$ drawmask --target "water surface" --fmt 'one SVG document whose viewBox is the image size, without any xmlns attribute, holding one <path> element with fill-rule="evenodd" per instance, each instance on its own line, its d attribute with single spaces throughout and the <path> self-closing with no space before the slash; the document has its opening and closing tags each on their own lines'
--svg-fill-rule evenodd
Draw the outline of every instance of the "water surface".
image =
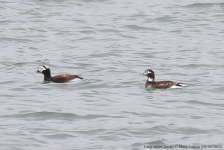
<svg viewBox="0 0 224 150">
<path fill-rule="evenodd" d="M 223 82 L 224 69 L 223 60 L 224 56 L 223 43 L 224 3 L 220 0 L 214 0 L 162 1 L 145 1 L 89 0 L 26 0 L 22 1 L 0 0 L 0 44 L 1 48 L 0 63 L 0 104 L 0 149 L 5 150 L 45 150 L 53 149 L 64 150 L 97 149 L 114 149 L 119 150 L 128 149 L 137 150 L 152 145 L 172 145 L 176 144 L 189 145 L 218 145 L 223 144 L 224 133 L 223 118 L 224 110 Z M 153 69 L 156 75 L 156 80 L 172 80 L 190 85 L 185 89 L 155 90 L 146 90 L 144 86 L 146 78 L 140 75 L 146 69 Z M 52 75 L 64 73 L 77 74 L 85 78 L 83 81 L 60 84 L 53 83 L 43 84 L 43 75 L 34 73 L 41 65 L 48 65 L 51 69 Z"/>
</svg>

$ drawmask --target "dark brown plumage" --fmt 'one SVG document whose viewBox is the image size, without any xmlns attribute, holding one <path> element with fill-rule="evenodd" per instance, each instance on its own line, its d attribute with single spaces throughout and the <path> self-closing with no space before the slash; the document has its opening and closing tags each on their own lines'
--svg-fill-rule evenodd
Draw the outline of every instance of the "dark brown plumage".
<svg viewBox="0 0 224 150">
<path fill-rule="evenodd" d="M 82 79 L 84 79 L 78 76 L 79 75 L 64 74 L 59 75 L 52 77 L 51 74 L 50 68 L 47 66 L 43 66 L 38 70 L 35 72 L 39 73 L 43 73 L 44 75 L 44 79 L 45 81 L 49 81 L 59 83 L 65 83 L 77 78 Z"/>
<path fill-rule="evenodd" d="M 165 81 L 153 82 L 147 81 L 145 85 L 146 88 L 150 88 L 148 87 L 153 88 L 170 88 L 175 85 L 177 84 L 177 83 L 170 81 Z"/>
<path fill-rule="evenodd" d="M 171 88 L 178 88 L 187 87 L 187 85 L 184 85 L 184 84 L 171 81 L 160 81 L 156 82 L 155 79 L 155 75 L 153 71 L 154 70 L 148 69 L 142 74 L 146 76 L 147 76 L 147 80 L 145 84 L 145 88 L 164 88 L 162 89 Z"/>
</svg>

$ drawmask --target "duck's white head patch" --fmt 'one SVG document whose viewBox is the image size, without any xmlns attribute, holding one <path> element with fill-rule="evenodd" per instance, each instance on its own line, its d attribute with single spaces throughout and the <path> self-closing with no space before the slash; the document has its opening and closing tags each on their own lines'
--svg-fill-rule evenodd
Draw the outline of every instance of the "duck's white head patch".
<svg viewBox="0 0 224 150">
<path fill-rule="evenodd" d="M 143 75 L 147 76 L 147 75 L 151 74 L 155 74 L 154 73 L 151 69 L 148 69 L 144 71 Z"/>
<path fill-rule="evenodd" d="M 47 66 L 43 66 L 39 68 L 36 72 L 38 73 L 42 73 L 44 71 L 49 69 L 49 67 Z"/>
</svg>

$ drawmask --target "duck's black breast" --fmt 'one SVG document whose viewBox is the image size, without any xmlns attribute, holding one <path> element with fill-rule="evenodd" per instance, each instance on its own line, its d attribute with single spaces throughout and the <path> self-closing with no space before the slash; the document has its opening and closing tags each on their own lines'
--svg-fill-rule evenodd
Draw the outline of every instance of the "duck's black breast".
<svg viewBox="0 0 224 150">
<path fill-rule="evenodd" d="M 60 83 L 64 83 L 69 82 L 69 81 L 77 78 L 82 79 L 84 78 L 82 78 L 77 75 L 63 74 L 62 75 L 58 75 L 51 78 L 52 83 L 53 82 Z"/>
<path fill-rule="evenodd" d="M 177 83 L 170 81 L 160 81 L 158 82 L 146 82 L 145 87 L 148 88 L 164 88 L 162 89 L 170 88 L 174 85 L 178 84 Z"/>
</svg>

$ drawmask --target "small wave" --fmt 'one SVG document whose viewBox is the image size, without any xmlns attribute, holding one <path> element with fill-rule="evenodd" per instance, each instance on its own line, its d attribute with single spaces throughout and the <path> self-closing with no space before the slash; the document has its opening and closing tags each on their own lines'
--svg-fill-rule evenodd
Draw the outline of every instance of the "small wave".
<svg viewBox="0 0 224 150">
<path fill-rule="evenodd" d="M 88 115 L 83 115 L 85 116 L 78 115 L 71 113 L 67 113 L 51 112 L 44 111 L 42 112 L 38 112 L 22 114 L 6 115 L 0 116 L 0 118 L 16 118 L 33 119 L 41 120 L 45 119 L 43 120 L 49 119 L 49 120 L 53 119 L 62 120 L 70 120 L 83 119 L 87 119 L 104 118 L 109 117 L 111 116 L 103 115 L 92 115 L 94 114 Z"/>
<path fill-rule="evenodd" d="M 206 8 L 216 6 L 214 5 L 224 6 L 224 3 L 194 3 L 196 4 L 192 4 L 184 6 L 184 7 L 191 8 Z"/>
</svg>

